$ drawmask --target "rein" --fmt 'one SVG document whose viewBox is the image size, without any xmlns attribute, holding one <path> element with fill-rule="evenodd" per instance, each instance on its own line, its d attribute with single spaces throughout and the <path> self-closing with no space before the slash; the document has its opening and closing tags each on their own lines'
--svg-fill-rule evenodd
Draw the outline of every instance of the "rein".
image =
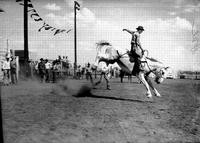
<svg viewBox="0 0 200 143">
<path fill-rule="evenodd" d="M 147 73 L 148 76 L 150 73 L 154 73 L 156 76 L 155 70 L 156 72 L 156 69 L 152 70 L 149 65 L 147 61 L 141 61 L 141 63 L 146 63 L 150 71 L 148 72 Z M 119 57 L 117 59 L 121 58 L 122 57 L 127 54 L 129 53 L 127 52 L 125 53 L 120 55 L 117 49 L 117 53 Z M 149 52 L 146 50 L 145 50 L 145 51 Z"/>
<path fill-rule="evenodd" d="M 150 71 L 146 73 L 148 74 L 147 75 L 149 75 L 151 73 L 155 74 L 156 76 L 155 70 L 156 72 L 156 69 L 152 70 L 149 65 L 147 61 L 145 61 Z"/>
<path fill-rule="evenodd" d="M 126 53 L 120 55 L 118 51 L 119 50 L 116 50 L 119 57 L 117 59 L 121 58 L 122 57 L 127 54 L 128 54 L 128 52 L 124 52 Z"/>
</svg>

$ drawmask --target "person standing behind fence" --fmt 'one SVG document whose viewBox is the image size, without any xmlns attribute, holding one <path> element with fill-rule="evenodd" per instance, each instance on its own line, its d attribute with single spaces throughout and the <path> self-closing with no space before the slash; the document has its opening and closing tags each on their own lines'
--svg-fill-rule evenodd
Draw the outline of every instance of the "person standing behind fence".
<svg viewBox="0 0 200 143">
<path fill-rule="evenodd" d="M 54 84 L 57 80 L 59 75 L 60 69 L 60 65 L 58 60 L 54 60 L 56 61 L 53 61 L 53 68 L 52 66 L 53 72 L 53 77 L 52 78 Z"/>
<path fill-rule="evenodd" d="M 39 73 L 41 82 L 43 82 L 45 77 L 45 70 L 46 72 L 45 64 L 43 58 L 41 58 L 39 63 L 38 66 Z"/>
<path fill-rule="evenodd" d="M 86 79 L 88 80 L 89 77 L 91 83 L 93 84 L 94 82 L 93 83 L 92 73 L 91 66 L 89 62 L 86 66 Z"/>
<path fill-rule="evenodd" d="M 56 60 L 52 62 L 52 82 L 55 83 L 56 81 L 56 64 L 57 60 Z"/>
<path fill-rule="evenodd" d="M 45 62 L 46 74 L 45 72 L 46 78 L 46 82 L 50 82 L 50 74 L 51 70 L 50 72 L 52 66 L 50 62 L 49 63 L 48 59 L 46 59 Z"/>
<path fill-rule="evenodd" d="M 30 73 L 32 80 L 34 76 L 34 70 L 35 66 L 34 61 L 29 60 L 31 61 L 29 61 Z"/>
<path fill-rule="evenodd" d="M 120 71 L 119 75 L 121 83 L 123 83 L 123 80 L 125 73 L 121 68 Z"/>
<path fill-rule="evenodd" d="M 8 57 L 6 57 L 6 59 L 3 63 L 3 69 L 2 67 L 4 74 L 4 83 L 5 85 L 9 85 L 10 83 L 10 58 Z"/>
<path fill-rule="evenodd" d="M 77 79 L 81 79 L 81 65 L 79 65 L 76 72 L 77 78 Z"/>
<path fill-rule="evenodd" d="M 11 73 L 11 82 L 12 84 L 16 84 L 17 82 L 17 72 L 16 71 L 17 67 L 16 58 L 12 56 L 11 58 L 10 65 L 11 71 L 10 69 Z"/>
</svg>

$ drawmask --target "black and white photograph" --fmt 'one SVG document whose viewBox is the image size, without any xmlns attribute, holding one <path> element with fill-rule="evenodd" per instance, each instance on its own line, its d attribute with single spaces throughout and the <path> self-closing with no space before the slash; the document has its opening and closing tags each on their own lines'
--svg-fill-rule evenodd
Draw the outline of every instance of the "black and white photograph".
<svg viewBox="0 0 200 143">
<path fill-rule="evenodd" d="M 200 143 L 200 0 L 0 0 L 0 131 L 0 142 L 5 143 Z"/>
</svg>

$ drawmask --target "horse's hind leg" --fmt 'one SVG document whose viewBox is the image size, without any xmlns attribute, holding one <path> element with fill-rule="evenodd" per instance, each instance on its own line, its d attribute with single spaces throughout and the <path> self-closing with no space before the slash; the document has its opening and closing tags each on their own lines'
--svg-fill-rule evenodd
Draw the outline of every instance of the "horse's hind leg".
<svg viewBox="0 0 200 143">
<path fill-rule="evenodd" d="M 102 73 L 101 73 L 99 81 L 98 81 L 93 85 L 95 86 L 99 85 L 102 81 Z M 95 88 L 94 86 L 93 88 Z"/>
<path fill-rule="evenodd" d="M 148 98 L 151 98 L 152 96 L 149 86 L 146 80 L 145 81 L 144 73 L 140 72 L 137 76 L 141 82 L 142 82 L 145 87 L 147 91 L 146 95 L 147 95 Z"/>
<path fill-rule="evenodd" d="M 152 82 L 148 76 L 145 76 L 145 78 L 147 82 L 152 89 L 154 93 L 157 97 L 161 97 L 160 93 L 157 91 L 155 87 L 154 87 Z"/>
<path fill-rule="evenodd" d="M 94 85 L 92 74 L 90 72 L 89 76 L 91 84 Z"/>
<path fill-rule="evenodd" d="M 104 77 L 106 81 L 108 91 L 109 90 L 111 90 L 109 82 L 109 78 L 107 74 L 104 74 Z"/>
</svg>

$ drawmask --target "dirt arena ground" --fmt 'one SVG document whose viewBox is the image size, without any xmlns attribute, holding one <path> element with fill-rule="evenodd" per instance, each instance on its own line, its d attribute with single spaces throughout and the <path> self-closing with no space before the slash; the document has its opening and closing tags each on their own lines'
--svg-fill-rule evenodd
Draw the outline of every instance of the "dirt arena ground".
<svg viewBox="0 0 200 143">
<path fill-rule="evenodd" d="M 48 83 L 40 83 L 36 81 L 20 81 L 18 85 L 6 86 L 1 87 L 1 92 L 5 143 L 167 143 L 200 142 L 200 80 L 188 80 L 182 79 L 174 80 L 168 79 L 161 85 L 155 85 L 162 95 L 161 99 L 155 96 L 151 99 L 146 98 L 144 94 L 145 92 L 143 85 L 139 84 L 135 78 L 132 83 L 126 82 L 120 84 L 119 79 L 111 79 L 111 86 L 112 90 L 105 90 L 105 84 L 101 84 L 97 89 L 90 90 L 90 84 L 85 80 L 74 80 L 70 79 L 56 84 Z"/>
</svg>

